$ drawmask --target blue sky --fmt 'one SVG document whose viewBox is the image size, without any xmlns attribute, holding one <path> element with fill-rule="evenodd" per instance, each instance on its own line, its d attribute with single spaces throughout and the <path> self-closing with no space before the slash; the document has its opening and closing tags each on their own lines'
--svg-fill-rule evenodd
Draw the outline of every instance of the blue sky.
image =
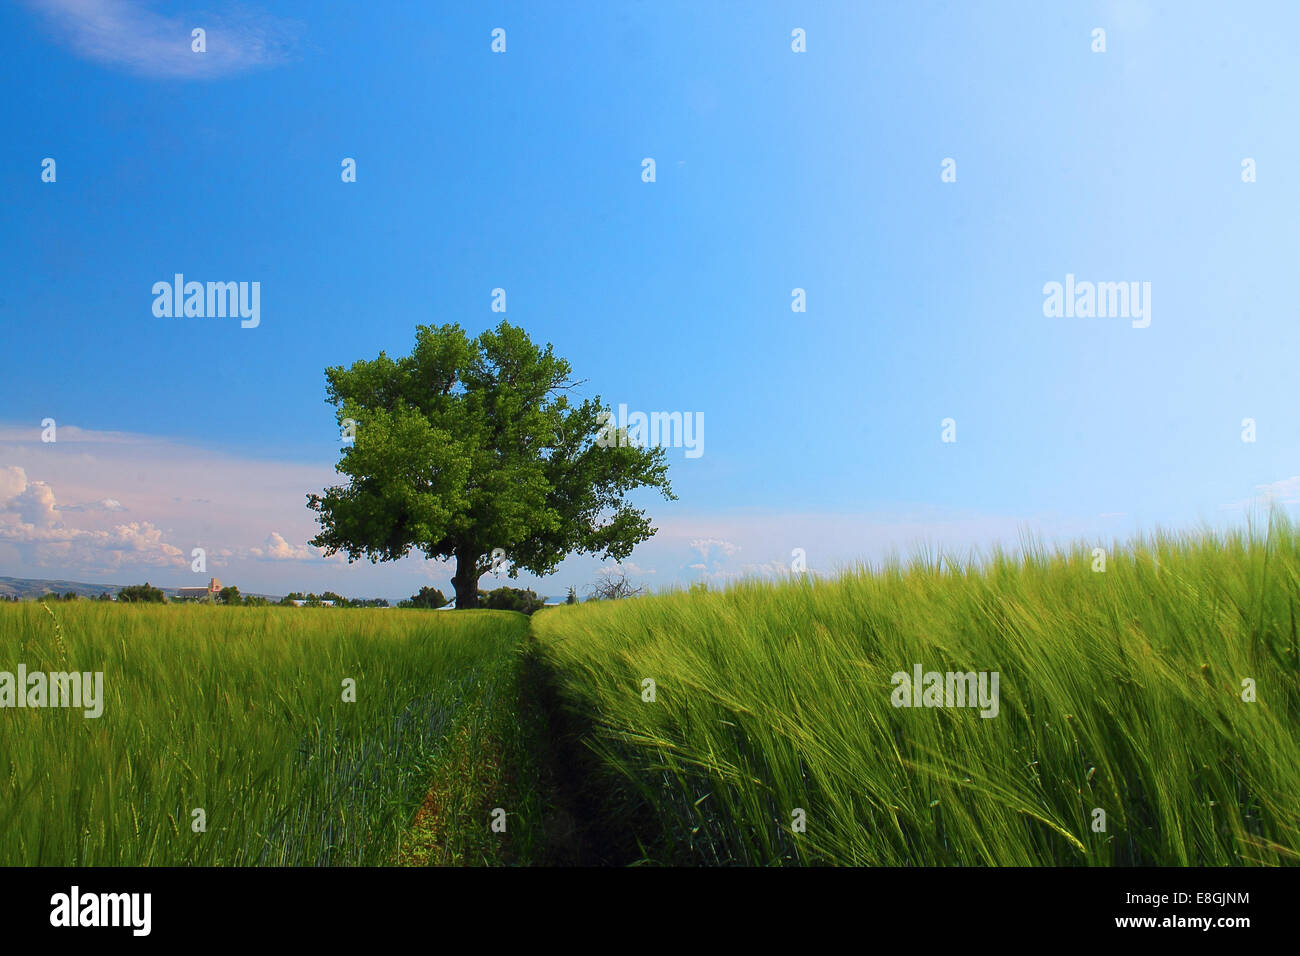
<svg viewBox="0 0 1300 956">
<path fill-rule="evenodd" d="M 1137 530 L 1239 522 L 1252 501 L 1300 501 L 1294 284 L 1298 84 L 1290 45 L 1300 14 L 1294 4 L 1020 3 L 611 3 L 243 5 L 215 20 L 196 6 L 115 0 L 34 0 L 0 5 L 0 170 L 6 249 L 0 268 L 0 575 L 191 585 L 190 548 L 210 549 L 213 573 L 252 592 L 323 589 L 400 598 L 425 582 L 448 589 L 449 571 L 416 561 L 350 568 L 304 547 L 315 530 L 304 496 L 331 481 L 339 444 L 323 368 L 410 349 L 416 324 L 458 321 L 473 334 L 496 324 L 490 290 L 507 290 L 507 318 L 569 359 L 589 394 L 636 409 L 703 413 L 705 454 L 668 453 L 677 502 L 646 500 L 662 531 L 628 562 L 650 587 L 771 572 L 801 546 L 820 571 L 926 542 L 964 550 L 1032 532 L 1050 539 L 1123 537 Z M 188 279 L 261 282 L 261 323 L 153 316 L 151 286 L 180 272 Z M 1044 283 L 1077 280 L 1150 282 L 1152 321 L 1043 316 Z M 537 588 L 550 595 L 589 583 L 602 562 L 577 557 Z M 208 53 L 191 52 L 190 29 L 207 25 Z M 356 158 L 357 182 L 340 181 L 342 158 Z M 58 422 L 58 442 L 39 441 L 44 418 Z M 56 182 L 41 182 L 42 158 L 56 159 Z M 806 289 L 807 312 L 791 312 L 793 288 Z M 656 159 L 656 182 L 641 181 L 642 158 Z M 958 440 L 941 442 L 941 420 L 952 417 Z M 1257 182 L 1242 182 L 1242 159 L 1256 161 Z M 506 30 L 506 53 L 490 50 L 495 27 Z M 806 53 L 791 51 L 793 29 L 806 30 Z M 956 182 L 941 182 L 943 159 L 956 160 Z M 1256 420 L 1256 442 L 1242 442 L 1242 419 Z"/>
</svg>

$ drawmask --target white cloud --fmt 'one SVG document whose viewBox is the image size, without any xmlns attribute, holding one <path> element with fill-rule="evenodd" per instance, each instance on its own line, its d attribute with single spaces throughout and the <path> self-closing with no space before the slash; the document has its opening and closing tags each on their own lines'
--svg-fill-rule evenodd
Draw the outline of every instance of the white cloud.
<svg viewBox="0 0 1300 956">
<path fill-rule="evenodd" d="M 772 580 L 787 579 L 793 576 L 792 567 L 780 561 L 773 560 L 761 563 L 746 563 L 734 569 L 720 568 L 708 568 L 703 565 L 691 565 L 690 567 L 702 570 L 701 577 L 706 580 L 721 582 L 737 581 L 758 578 Z M 809 569 L 807 573 L 818 574 L 814 570 Z"/>
<path fill-rule="evenodd" d="M 161 446 L 167 443 L 165 439 L 141 434 L 111 431 L 98 431 L 85 429 L 69 424 L 60 424 L 56 426 L 56 440 L 49 445 L 64 445 L 72 443 L 128 445 L 137 446 L 147 444 Z M 42 438 L 44 428 L 36 426 L 25 427 L 10 425 L 0 425 L 0 442 L 34 442 L 45 444 Z"/>
<path fill-rule="evenodd" d="M 1275 506 L 1291 506 L 1300 504 L 1300 475 L 1269 483 L 1257 485 L 1255 494 L 1248 498 L 1223 505 L 1221 510 L 1235 512 L 1253 512 L 1266 511 Z"/>
<path fill-rule="evenodd" d="M 144 76 L 163 78 L 212 78 L 280 64 L 291 57 L 301 29 L 297 24 L 241 7 L 233 7 L 218 15 L 199 11 L 167 15 L 155 11 L 139 0 L 27 0 L 28 5 L 41 12 L 56 38 L 84 58 Z M 191 50 L 193 28 L 206 30 L 206 51 L 201 53 Z"/>
<path fill-rule="evenodd" d="M 44 481 L 29 481 L 24 468 L 4 465 L 0 470 L 0 540 L 15 545 L 28 563 L 38 567 L 77 567 L 108 570 L 130 565 L 157 566 L 182 566 L 181 550 L 163 540 L 163 531 L 148 522 L 133 522 L 102 530 L 70 527 L 59 516 L 65 509 L 58 506 L 52 486 Z"/>
<path fill-rule="evenodd" d="M 270 560 L 321 559 L 318 551 L 287 543 L 291 538 L 276 532 L 261 549 L 246 546 L 266 534 L 250 534 L 252 524 L 281 523 L 285 517 L 283 505 L 292 502 L 303 521 L 293 532 L 307 538 L 313 534 L 302 496 L 325 476 L 327 469 L 275 465 L 252 469 L 217 455 L 148 436 L 90 432 L 70 426 L 59 426 L 57 443 L 44 444 L 37 429 L 0 428 L 0 540 L 16 548 L 17 565 L 8 572 L 39 576 L 38 570 L 57 566 L 63 576 L 79 573 L 99 573 L 132 565 L 170 567 L 189 572 L 189 552 L 203 546 L 214 565 L 260 557 Z M 112 522 L 114 516 L 130 509 L 141 517 L 125 524 Z M 55 490 L 71 498 L 84 504 L 60 505 Z M 263 500 L 269 485 L 275 504 Z"/>
<path fill-rule="evenodd" d="M 58 510 L 64 512 L 120 512 L 128 510 L 118 500 L 111 498 L 100 499 L 100 501 L 77 505 L 57 505 Z"/>
<path fill-rule="evenodd" d="M 725 540 L 713 538 L 691 540 L 690 547 L 700 552 L 701 560 L 708 564 L 711 552 L 720 552 L 720 556 L 715 556 L 714 560 L 720 560 L 725 557 L 732 557 L 741 550 L 740 546 Z"/>
<path fill-rule="evenodd" d="M 1300 503 L 1300 475 L 1267 484 L 1257 486 L 1257 495 L 1255 501 L 1262 504 L 1276 503 L 1281 504 L 1295 504 Z"/>
<path fill-rule="evenodd" d="M 0 466 L 0 503 L 7 501 L 23 492 L 27 483 L 26 474 L 24 469 L 17 466 Z"/>
<path fill-rule="evenodd" d="M 621 572 L 630 575 L 652 575 L 657 572 L 653 569 L 645 569 L 633 562 L 620 562 L 616 561 L 611 564 L 600 567 L 597 573 L 612 573 L 616 574 Z"/>
<path fill-rule="evenodd" d="M 292 545 L 281 535 L 277 532 L 273 532 L 266 538 L 265 547 L 254 547 L 247 550 L 252 556 L 266 560 L 299 561 L 305 561 L 316 560 L 322 558 L 322 553 L 319 549 L 305 545 Z"/>
</svg>

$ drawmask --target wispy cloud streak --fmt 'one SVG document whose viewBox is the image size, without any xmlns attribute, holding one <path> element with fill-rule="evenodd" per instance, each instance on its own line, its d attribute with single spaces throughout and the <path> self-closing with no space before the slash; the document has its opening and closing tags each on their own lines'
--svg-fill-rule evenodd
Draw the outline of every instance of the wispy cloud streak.
<svg viewBox="0 0 1300 956">
<path fill-rule="evenodd" d="M 56 39 L 84 58 L 145 77 L 192 79 L 215 78 L 273 66 L 293 58 L 301 30 L 298 24 L 233 4 L 219 14 L 196 11 L 164 15 L 139 0 L 27 0 L 27 5 L 40 12 Z M 192 30 L 202 28 L 206 34 L 206 51 L 201 53 L 192 50 Z"/>
</svg>

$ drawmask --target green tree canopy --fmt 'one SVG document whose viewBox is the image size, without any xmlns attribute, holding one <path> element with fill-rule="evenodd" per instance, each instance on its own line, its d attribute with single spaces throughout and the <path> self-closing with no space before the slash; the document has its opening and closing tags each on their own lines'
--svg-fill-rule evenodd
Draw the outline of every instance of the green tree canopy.
<svg viewBox="0 0 1300 956">
<path fill-rule="evenodd" d="M 455 561 L 456 607 L 477 607 L 479 578 L 492 567 L 492 550 L 503 549 L 514 578 L 520 569 L 539 575 L 551 573 L 568 553 L 583 552 L 621 559 L 655 532 L 647 516 L 625 499 L 630 490 L 648 486 L 673 499 L 662 448 L 637 447 L 626 442 L 602 448 L 593 441 L 604 423 L 600 396 L 574 405 L 567 394 L 576 386 L 568 362 L 535 345 L 523 330 L 505 322 L 471 340 L 458 324 L 418 327 L 413 354 L 396 360 L 381 352 L 377 359 L 326 369 L 328 401 L 334 405 L 340 425 L 348 418 L 357 422 L 353 444 L 344 448 L 336 470 L 351 481 L 308 496 L 308 506 L 317 512 L 321 533 L 311 542 L 331 554 L 344 552 L 350 560 L 397 560 L 412 550 Z"/>
<path fill-rule="evenodd" d="M 444 607 L 448 602 L 441 590 L 428 586 L 422 586 L 417 594 L 406 600 L 400 602 L 398 607 L 413 608 L 438 609 Z"/>
<path fill-rule="evenodd" d="M 117 595 L 117 601 L 124 602 L 165 603 L 165 593 L 147 582 L 142 585 L 135 585 L 121 588 Z"/>
<path fill-rule="evenodd" d="M 530 615 L 545 606 L 544 599 L 538 596 L 534 591 L 503 586 L 487 592 L 480 592 L 480 602 L 483 607 L 496 610 L 511 610 Z"/>
</svg>

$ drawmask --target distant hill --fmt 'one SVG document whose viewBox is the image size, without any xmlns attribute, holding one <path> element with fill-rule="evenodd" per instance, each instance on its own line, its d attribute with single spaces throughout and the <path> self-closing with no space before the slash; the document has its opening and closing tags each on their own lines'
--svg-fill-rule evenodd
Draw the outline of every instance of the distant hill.
<svg viewBox="0 0 1300 956">
<path fill-rule="evenodd" d="M 126 585 L 114 584 L 96 584 L 55 579 L 26 579 L 7 577 L 0 577 L 0 597 L 9 598 L 15 596 L 21 599 L 35 599 L 49 593 L 55 593 L 61 596 L 70 592 L 77 594 L 81 598 L 97 598 L 102 592 L 114 596 Z M 176 596 L 178 588 L 155 585 L 170 599 Z M 252 596 L 263 597 L 277 602 L 283 596 L 255 594 Z"/>
<path fill-rule="evenodd" d="M 16 596 L 23 599 L 38 598 L 45 594 L 53 592 L 62 595 L 72 591 L 80 597 L 95 597 L 104 592 L 115 595 L 124 585 L 87 584 L 83 582 L 49 579 L 25 579 L 6 577 L 0 577 L 0 596 L 11 597 Z"/>
</svg>

